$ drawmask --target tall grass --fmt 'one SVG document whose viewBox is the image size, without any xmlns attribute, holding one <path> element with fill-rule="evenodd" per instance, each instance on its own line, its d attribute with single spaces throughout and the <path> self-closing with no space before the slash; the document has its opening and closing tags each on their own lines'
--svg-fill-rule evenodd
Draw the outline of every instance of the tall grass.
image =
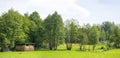
<svg viewBox="0 0 120 58">
<path fill-rule="evenodd" d="M 19 51 L 7 52 L 0 52 L 0 58 L 120 58 L 120 49 L 115 49 L 107 51 L 79 51 L 79 44 L 73 44 L 72 50 L 70 51 L 66 50 L 66 46 L 64 43 L 62 46 L 61 44 L 58 48 L 58 50 L 46 50 L 32 51 L 27 51 L 19 52 L 21 51 L 17 52 Z M 97 45 L 96 50 L 100 47 L 102 46 L 98 46 Z M 88 45 L 85 46 L 88 47 Z"/>
</svg>

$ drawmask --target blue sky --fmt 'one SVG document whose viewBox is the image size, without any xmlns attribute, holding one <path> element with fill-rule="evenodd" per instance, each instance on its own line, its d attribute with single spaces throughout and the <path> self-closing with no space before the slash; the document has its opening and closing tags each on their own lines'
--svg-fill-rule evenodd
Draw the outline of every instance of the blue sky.
<svg viewBox="0 0 120 58">
<path fill-rule="evenodd" d="M 77 20 L 82 25 L 87 23 L 94 24 L 100 24 L 104 21 L 108 21 L 115 22 L 117 24 L 119 24 L 120 20 L 120 0 L 0 0 L 0 14 L 4 13 L 4 12 L 8 11 L 8 9 L 12 8 L 18 11 L 22 14 L 27 12 L 30 13 L 34 11 L 38 11 L 41 17 L 42 18 L 44 19 L 48 14 L 52 14 L 54 11 L 58 11 L 58 13 L 62 15 L 64 22 L 66 19 L 70 19 L 72 18 Z"/>
</svg>

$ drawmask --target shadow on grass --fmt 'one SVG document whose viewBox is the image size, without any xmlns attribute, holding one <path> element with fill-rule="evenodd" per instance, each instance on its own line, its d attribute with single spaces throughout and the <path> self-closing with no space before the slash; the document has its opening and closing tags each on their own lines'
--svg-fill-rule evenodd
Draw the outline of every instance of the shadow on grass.
<svg viewBox="0 0 120 58">
<path fill-rule="evenodd" d="M 76 50 L 74 51 L 86 52 L 90 52 L 99 53 L 108 51 L 109 50 L 97 49 L 95 50 Z"/>
</svg>

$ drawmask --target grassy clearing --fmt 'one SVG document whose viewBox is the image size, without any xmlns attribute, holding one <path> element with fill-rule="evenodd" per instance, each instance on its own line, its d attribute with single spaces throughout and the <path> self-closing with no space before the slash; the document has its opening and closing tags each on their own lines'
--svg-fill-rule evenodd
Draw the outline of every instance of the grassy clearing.
<svg viewBox="0 0 120 58">
<path fill-rule="evenodd" d="M 63 48 L 66 48 L 65 45 L 62 45 L 58 47 L 59 49 L 55 51 L 56 50 L 49 51 L 51 50 L 45 50 L 35 51 L 31 51 L 17 52 L 0 52 L 0 58 L 120 58 L 120 49 L 116 49 L 107 51 L 89 51 L 91 52 L 87 51 L 80 51 L 76 50 L 79 49 L 79 46 L 75 45 L 73 45 L 73 49 L 71 51 L 67 51 L 67 50 Z"/>
</svg>

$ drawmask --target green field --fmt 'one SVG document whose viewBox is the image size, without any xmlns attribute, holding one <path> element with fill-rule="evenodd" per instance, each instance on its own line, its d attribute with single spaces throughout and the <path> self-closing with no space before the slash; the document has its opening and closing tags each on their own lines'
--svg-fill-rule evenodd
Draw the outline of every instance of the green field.
<svg viewBox="0 0 120 58">
<path fill-rule="evenodd" d="M 82 51 L 76 50 L 78 49 L 76 45 L 76 49 L 75 46 L 72 47 L 74 47 L 71 51 L 67 51 L 65 48 L 64 50 L 65 46 L 59 46 L 59 49 L 55 51 L 56 50 L 49 51 L 51 50 L 46 50 L 32 51 L 17 52 L 0 52 L 0 58 L 120 58 L 120 49 L 115 49 L 107 51 L 100 51 L 102 50 L 98 51 L 100 50 L 90 51 Z"/>
</svg>

